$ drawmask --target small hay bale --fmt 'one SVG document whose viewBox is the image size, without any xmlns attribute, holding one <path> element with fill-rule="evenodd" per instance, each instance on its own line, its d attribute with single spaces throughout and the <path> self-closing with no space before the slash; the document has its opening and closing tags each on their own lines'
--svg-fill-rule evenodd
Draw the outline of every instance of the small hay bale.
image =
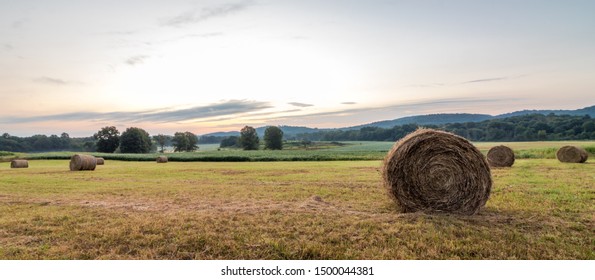
<svg viewBox="0 0 595 280">
<path fill-rule="evenodd" d="M 11 161 L 11 168 L 27 168 L 29 167 L 28 162 L 27 160 L 23 159 L 15 159 Z"/>
<path fill-rule="evenodd" d="M 583 163 L 587 161 L 588 157 L 588 152 L 584 149 L 580 147 L 574 146 L 563 146 L 557 151 L 556 155 L 557 159 L 561 162 L 570 163 Z"/>
<path fill-rule="evenodd" d="M 499 145 L 491 148 L 487 154 L 487 158 L 488 164 L 492 167 L 510 167 L 514 164 L 515 158 L 514 153 L 512 149 L 508 147 L 503 145 Z"/>
<path fill-rule="evenodd" d="M 95 170 L 97 164 L 97 160 L 94 156 L 78 154 L 76 154 L 71 157 L 70 166 L 70 170 L 72 171 Z"/>
<path fill-rule="evenodd" d="M 447 132 L 428 129 L 419 129 L 396 142 L 384 161 L 383 173 L 384 183 L 388 190 L 389 194 L 395 201 L 402 212 L 440 212 L 470 215 L 475 214 L 484 206 L 488 199 L 490 194 L 492 183 L 490 168 L 485 158 L 478 149 L 465 139 Z"/>
<path fill-rule="evenodd" d="M 159 163 L 166 163 L 168 162 L 168 158 L 165 156 L 159 156 L 158 158 L 157 156 L 156 162 Z"/>
<path fill-rule="evenodd" d="M 99 165 L 104 165 L 104 158 L 98 157 L 96 159 L 96 164 Z"/>
</svg>

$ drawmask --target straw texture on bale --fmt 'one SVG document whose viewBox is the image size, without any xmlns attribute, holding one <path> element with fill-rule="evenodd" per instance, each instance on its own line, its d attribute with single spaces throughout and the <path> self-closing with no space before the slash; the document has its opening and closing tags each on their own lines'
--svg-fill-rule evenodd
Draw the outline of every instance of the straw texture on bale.
<svg viewBox="0 0 595 280">
<path fill-rule="evenodd" d="M 99 165 L 104 165 L 104 158 L 98 157 L 96 159 L 96 164 Z"/>
<path fill-rule="evenodd" d="M 165 156 L 159 156 L 156 160 L 157 163 L 166 163 L 168 162 L 168 158 Z"/>
<path fill-rule="evenodd" d="M 383 174 L 384 182 L 391 196 L 396 202 L 402 212 L 440 212 L 469 215 L 476 214 L 486 203 L 490 194 L 492 183 L 490 169 L 485 158 L 478 149 L 465 139 L 447 132 L 428 129 L 419 129 L 398 141 L 389 152 L 384 161 Z"/>
<path fill-rule="evenodd" d="M 27 160 L 21 159 L 15 159 L 11 161 L 11 168 L 27 168 L 29 167 L 28 162 Z"/>
<path fill-rule="evenodd" d="M 587 161 L 588 157 L 588 152 L 584 149 L 580 147 L 574 146 L 563 146 L 558 150 L 556 154 L 557 158 L 560 162 L 571 163 L 583 163 Z"/>
<path fill-rule="evenodd" d="M 72 171 L 95 170 L 97 162 L 96 163 L 96 159 L 94 156 L 78 154 L 76 154 L 71 157 L 70 166 L 70 170 Z"/>
<path fill-rule="evenodd" d="M 488 164 L 492 167 L 510 167 L 514 164 L 515 158 L 514 153 L 512 149 L 508 147 L 503 145 L 499 145 L 491 148 L 487 154 L 487 158 Z"/>
</svg>

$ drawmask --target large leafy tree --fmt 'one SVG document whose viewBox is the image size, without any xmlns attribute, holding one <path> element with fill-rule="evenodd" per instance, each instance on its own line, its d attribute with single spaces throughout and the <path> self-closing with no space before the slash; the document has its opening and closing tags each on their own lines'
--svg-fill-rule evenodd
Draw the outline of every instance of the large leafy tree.
<svg viewBox="0 0 595 280">
<path fill-rule="evenodd" d="M 256 131 L 253 127 L 249 126 L 245 126 L 245 127 L 241 129 L 239 143 L 241 147 L 245 150 L 258 150 L 259 146 L 259 138 Z"/>
<path fill-rule="evenodd" d="M 162 134 L 157 134 L 159 135 L 153 136 L 153 138 L 160 149 L 159 152 L 163 153 L 164 151 L 164 149 L 168 141 L 171 136 L 167 136 Z"/>
<path fill-rule="evenodd" d="M 198 147 L 197 148 L 198 139 L 196 135 L 190 132 L 176 132 L 172 140 L 175 152 L 181 152 L 185 151 L 190 152 L 195 151 Z"/>
<path fill-rule="evenodd" d="M 94 139 L 97 140 L 96 145 L 98 152 L 109 153 L 113 153 L 117 149 L 120 144 L 120 135 L 118 130 L 113 126 L 106 126 L 93 135 Z M 65 137 L 64 133 L 62 137 Z"/>
<path fill-rule="evenodd" d="M 270 126 L 265 130 L 264 137 L 265 145 L 265 149 L 276 150 L 282 150 L 283 148 L 283 142 L 282 140 L 283 136 L 283 132 L 279 127 L 275 126 Z"/>
<path fill-rule="evenodd" d="M 125 132 L 123 132 L 120 138 L 120 151 L 123 153 L 148 153 L 151 149 L 151 141 L 148 133 L 144 129 L 133 127 L 129 127 L 131 128 L 127 128 Z"/>
</svg>

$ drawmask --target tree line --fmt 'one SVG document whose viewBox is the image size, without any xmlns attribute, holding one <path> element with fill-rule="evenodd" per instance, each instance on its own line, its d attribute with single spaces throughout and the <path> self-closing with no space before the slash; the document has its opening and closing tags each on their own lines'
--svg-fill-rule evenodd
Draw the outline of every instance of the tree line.
<svg viewBox="0 0 595 280">
<path fill-rule="evenodd" d="M 128 128 L 122 133 L 114 126 L 107 126 L 102 128 L 91 137 L 71 138 L 67 133 L 63 133 L 59 136 L 34 135 L 30 137 L 22 137 L 12 136 L 7 133 L 2 134 L 0 138 L 0 151 L 21 152 L 70 151 L 77 151 L 111 153 L 146 153 L 158 151 L 164 153 L 166 147 L 172 146 L 175 152 L 192 152 L 198 149 L 198 137 L 190 132 L 177 132 L 172 136 L 160 134 L 152 136 L 142 128 L 132 127 Z M 240 137 L 233 138 L 229 146 L 221 145 L 223 147 L 241 148 L 245 150 L 258 150 L 260 145 L 260 140 L 254 128 L 246 125 L 240 132 Z M 282 149 L 282 142 L 283 132 L 277 127 L 270 127 L 265 131 L 265 149 Z"/>
<path fill-rule="evenodd" d="M 91 137 L 72 138 L 66 132 L 59 135 L 35 135 L 28 137 L 17 137 L 5 133 L 0 136 L 0 151 L 23 152 L 68 151 L 139 153 L 145 153 L 157 151 L 164 152 L 166 147 L 172 146 L 175 152 L 191 152 L 197 150 L 199 141 L 196 135 L 190 132 L 177 132 L 172 136 L 160 134 L 151 137 L 146 131 L 140 128 L 130 127 L 120 134 L 116 127 L 108 126 L 102 128 Z M 487 120 L 480 122 L 452 123 L 441 125 L 424 125 L 423 127 L 445 130 L 461 136 L 473 141 L 533 141 L 556 140 L 595 140 L 595 120 L 588 115 L 583 116 L 531 114 L 506 118 Z M 284 137 L 291 140 L 312 141 L 396 141 L 421 126 L 416 124 L 405 124 L 390 128 L 364 127 L 358 130 L 335 130 L 312 133 L 298 134 L 286 137 L 281 129 L 275 126 L 266 127 L 264 138 L 264 149 L 277 150 L 283 149 L 283 141 Z M 240 132 L 240 136 L 217 137 L 221 148 L 240 148 L 246 150 L 255 150 L 260 148 L 260 138 L 253 127 L 245 126 Z"/>
<path fill-rule="evenodd" d="M 482 141 L 486 142 L 499 141 L 529 141 L 582 140 L 595 140 L 595 120 L 588 115 L 583 116 L 531 114 L 500 119 L 495 119 L 478 122 L 452 123 L 441 125 L 426 125 L 410 124 L 395 126 L 391 128 L 365 127 L 358 130 L 339 130 L 299 134 L 294 137 L 299 140 L 320 141 L 395 141 L 420 127 L 433 128 L 448 131 L 473 141 Z"/>
</svg>

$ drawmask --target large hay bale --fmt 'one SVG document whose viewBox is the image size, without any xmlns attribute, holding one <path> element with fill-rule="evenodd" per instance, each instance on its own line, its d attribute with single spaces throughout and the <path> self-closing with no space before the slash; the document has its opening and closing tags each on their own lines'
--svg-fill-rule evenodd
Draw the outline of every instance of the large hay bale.
<svg viewBox="0 0 595 280">
<path fill-rule="evenodd" d="M 11 162 L 11 168 L 29 168 L 28 161 L 24 159 L 13 159 Z"/>
<path fill-rule="evenodd" d="M 98 157 L 96 159 L 96 164 L 99 165 L 104 165 L 104 158 Z"/>
<path fill-rule="evenodd" d="M 514 164 L 515 158 L 514 153 L 512 149 L 508 147 L 503 145 L 499 145 L 491 148 L 487 154 L 487 158 L 488 164 L 492 167 L 510 167 Z"/>
<path fill-rule="evenodd" d="M 166 163 L 168 162 L 168 158 L 165 156 L 159 156 L 158 158 L 157 156 L 156 162 L 159 163 Z"/>
<path fill-rule="evenodd" d="M 71 157 L 70 166 L 70 170 L 72 171 L 95 170 L 97 162 L 96 163 L 96 159 L 94 156 L 78 154 L 76 154 Z"/>
<path fill-rule="evenodd" d="M 385 185 L 388 189 L 390 195 L 397 203 L 402 212 L 415 212 L 415 211 L 452 213 L 469 215 L 477 213 L 486 203 L 490 194 L 492 182 L 489 165 L 478 149 L 465 139 L 447 132 L 428 129 L 419 129 L 398 141 L 387 155 L 384 162 L 383 175 Z"/>
<path fill-rule="evenodd" d="M 557 159 L 561 162 L 570 163 L 585 163 L 588 158 L 588 152 L 584 149 L 580 147 L 574 146 L 563 146 L 557 151 L 556 155 Z"/>
</svg>

